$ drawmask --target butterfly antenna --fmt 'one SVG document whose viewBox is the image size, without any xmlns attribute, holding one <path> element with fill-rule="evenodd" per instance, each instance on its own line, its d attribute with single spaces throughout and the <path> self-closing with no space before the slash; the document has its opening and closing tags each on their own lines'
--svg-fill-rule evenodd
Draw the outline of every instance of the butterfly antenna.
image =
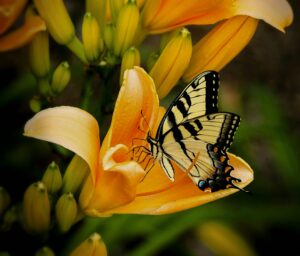
<svg viewBox="0 0 300 256">
<path fill-rule="evenodd" d="M 141 116 L 143 117 L 143 121 L 144 120 L 146 124 L 148 129 L 146 130 L 150 131 L 150 126 L 145 116 L 144 115 L 142 109 L 141 112 Z M 146 133 L 145 131 L 144 133 Z"/>
</svg>

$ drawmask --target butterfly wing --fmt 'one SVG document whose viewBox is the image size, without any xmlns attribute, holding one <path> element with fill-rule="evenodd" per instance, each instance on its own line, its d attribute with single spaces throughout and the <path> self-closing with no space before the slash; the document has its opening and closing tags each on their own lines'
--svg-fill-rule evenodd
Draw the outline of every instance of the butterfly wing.
<svg viewBox="0 0 300 256">
<path fill-rule="evenodd" d="M 172 103 L 166 112 L 161 122 L 156 135 L 156 139 L 158 140 L 164 136 L 168 131 L 182 123 L 200 116 L 218 112 L 217 102 L 217 98 L 219 83 L 219 77 L 217 72 L 213 71 L 207 71 L 195 77 L 177 97 Z"/>
<path fill-rule="evenodd" d="M 167 157 L 175 162 L 183 171 L 190 169 L 189 174 L 195 184 L 199 185 L 200 181 L 216 178 L 216 173 L 219 178 L 222 176 L 222 184 L 221 188 L 225 188 L 227 184 L 230 184 L 232 178 L 229 173 L 225 175 L 225 170 L 231 170 L 232 168 L 228 163 L 228 157 L 226 153 L 233 140 L 234 134 L 239 124 L 240 119 L 237 115 L 229 113 L 214 113 L 185 121 L 177 126 L 175 126 L 165 134 L 162 149 L 166 154 Z M 199 152 L 199 156 L 191 169 L 190 167 Z M 226 180 L 227 177 L 231 177 Z"/>
</svg>

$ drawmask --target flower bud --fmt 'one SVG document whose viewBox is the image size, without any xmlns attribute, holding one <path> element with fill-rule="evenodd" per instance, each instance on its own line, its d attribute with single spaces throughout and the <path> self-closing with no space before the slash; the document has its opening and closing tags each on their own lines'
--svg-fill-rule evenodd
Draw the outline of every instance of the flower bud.
<svg viewBox="0 0 300 256">
<path fill-rule="evenodd" d="M 65 45 L 71 42 L 75 36 L 75 29 L 65 6 L 63 0 L 34 0 L 34 3 L 39 13 L 46 23 L 48 31 L 57 43 Z"/>
<path fill-rule="evenodd" d="M 49 74 L 50 68 L 49 44 L 49 37 L 47 32 L 46 31 L 42 31 L 42 32 L 37 33 L 31 42 L 29 46 L 29 62 L 33 73 L 36 77 L 41 78 L 45 77 Z"/>
<path fill-rule="evenodd" d="M 133 45 L 133 41 L 137 30 L 138 29 L 139 19 L 140 13 L 139 15 L 139 10 L 135 2 L 135 0 L 130 0 L 124 5 L 123 5 L 119 12 L 119 13 L 116 24 L 116 31 L 114 41 L 114 52 L 116 56 L 123 54 L 129 47 Z"/>
<path fill-rule="evenodd" d="M 71 77 L 71 74 L 70 67 L 67 61 L 63 61 L 65 62 L 60 63 L 58 67 L 55 70 L 53 74 L 51 86 L 53 92 L 57 94 L 63 91 L 70 81 Z"/>
<path fill-rule="evenodd" d="M 113 24 L 106 24 L 104 28 L 103 36 L 104 42 L 106 46 L 109 50 L 112 50 L 113 49 L 113 45 L 115 32 L 115 28 Z"/>
<path fill-rule="evenodd" d="M 9 193 L 7 191 L 4 187 L 0 186 L 0 218 L 1 216 L 2 218 L 3 214 L 9 205 L 11 201 L 11 199 Z"/>
<path fill-rule="evenodd" d="M 41 16 L 45 21 L 49 32 L 56 42 L 60 44 L 65 45 L 79 58 L 82 62 L 87 63 L 84 53 L 83 47 L 81 43 L 75 34 L 75 29 L 71 19 L 64 4 L 63 0 L 34 0 L 34 3 L 38 11 Z"/>
<path fill-rule="evenodd" d="M 153 53 L 150 53 L 146 61 L 146 66 L 147 70 L 151 70 L 154 65 L 157 61 L 159 57 L 159 53 L 155 52 L 151 52 Z"/>
<path fill-rule="evenodd" d="M 152 68 L 149 74 L 153 79 L 155 83 L 159 97 L 161 98 L 165 97 L 176 84 L 180 78 L 183 74 L 189 63 L 192 53 L 192 44 L 190 32 L 187 29 L 183 28 L 168 42 L 160 56 L 155 64 Z"/>
<path fill-rule="evenodd" d="M 76 219 L 77 213 L 77 204 L 72 193 L 68 192 L 70 193 L 63 194 L 59 199 L 56 204 L 55 210 L 57 222 L 59 227 L 62 232 L 65 232 L 69 230 L 74 223 Z"/>
<path fill-rule="evenodd" d="M 1 226 L 1 231 L 8 231 L 10 230 L 12 225 L 18 220 L 19 213 L 18 212 L 18 206 L 17 208 L 14 204 L 13 206 L 7 209 L 3 217 L 3 220 Z"/>
<path fill-rule="evenodd" d="M 63 177 L 63 193 L 70 192 L 74 194 L 75 194 L 81 186 L 89 173 L 89 168 L 87 164 L 82 158 L 77 155 L 75 155 L 68 166 L 66 171 Z"/>
<path fill-rule="evenodd" d="M 90 256 L 107 256 L 107 250 L 105 245 L 101 237 L 98 233 L 93 233 L 89 238 L 84 241 L 76 248 L 71 252 L 70 256 L 83 256 L 81 255 Z"/>
<path fill-rule="evenodd" d="M 46 96 L 44 97 L 52 96 L 52 92 L 49 81 L 48 77 L 44 77 L 46 78 L 38 78 L 37 83 L 38 88 L 41 95 Z"/>
<path fill-rule="evenodd" d="M 91 13 L 86 13 L 84 17 L 84 18 L 82 26 L 82 37 L 85 53 L 87 60 L 91 63 L 93 63 L 97 61 L 100 55 L 100 53 L 103 49 L 103 43 L 102 39 L 100 35 L 100 31 L 98 23 L 94 16 L 93 17 Z"/>
<path fill-rule="evenodd" d="M 53 194 L 54 194 L 58 192 L 62 186 L 62 177 L 60 172 L 59 167 L 55 162 L 52 162 L 47 168 L 42 178 L 42 181 L 46 187 L 48 191 L 48 193 Z"/>
<path fill-rule="evenodd" d="M 46 186 L 41 182 L 36 182 L 28 187 L 24 194 L 23 203 L 23 215 L 24 225 L 26 229 L 30 232 L 37 234 L 43 233 L 49 230 L 50 224 L 50 204 L 49 200 Z"/>
<path fill-rule="evenodd" d="M 54 252 L 49 248 L 49 247 L 45 246 L 39 250 L 35 253 L 35 256 L 55 256 Z"/>
<path fill-rule="evenodd" d="M 38 96 L 34 96 L 30 99 L 29 103 L 30 109 L 35 113 L 39 112 L 41 109 L 42 104 L 40 98 Z"/>
<path fill-rule="evenodd" d="M 134 67 L 135 66 L 139 66 L 140 64 L 140 54 L 138 49 L 134 47 L 130 47 L 130 48 L 126 50 L 122 58 L 121 67 L 120 81 L 120 85 L 122 85 L 123 80 L 123 76 L 126 69 L 130 69 Z"/>
</svg>

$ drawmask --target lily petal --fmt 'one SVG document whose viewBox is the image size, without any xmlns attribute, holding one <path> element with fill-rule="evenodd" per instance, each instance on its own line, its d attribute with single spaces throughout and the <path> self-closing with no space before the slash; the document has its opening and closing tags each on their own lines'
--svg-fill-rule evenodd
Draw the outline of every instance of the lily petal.
<svg viewBox="0 0 300 256">
<path fill-rule="evenodd" d="M 25 6 L 28 1 L 29 0 L 6 0 L 0 2 L 0 34 L 4 33 L 16 20 Z"/>
<path fill-rule="evenodd" d="M 45 31 L 46 30 L 46 26 L 43 20 L 38 16 L 31 16 L 26 19 L 26 20 L 23 26 L 0 38 L 0 52 L 15 49 L 23 46 L 27 43 L 31 41 L 35 34 L 41 31 Z"/>
<path fill-rule="evenodd" d="M 189 81 L 198 74 L 207 70 L 214 70 L 219 71 L 237 55 L 241 52 L 244 47 L 249 43 L 255 32 L 258 24 L 258 20 L 247 16 L 236 16 L 220 23 L 207 34 L 199 42 L 194 45 L 191 61 L 183 76 L 184 81 Z"/>
<path fill-rule="evenodd" d="M 133 202 L 122 207 L 106 212 L 108 214 L 118 213 L 119 214 L 131 213 L 136 214 L 149 214 L 153 215 L 166 214 L 188 209 L 225 197 L 238 191 L 237 189 L 231 188 L 210 193 L 199 190 L 191 180 L 191 179 L 182 172 L 178 173 L 173 184 L 170 182 L 168 189 L 157 191 L 148 191 L 148 193 L 139 194 Z M 242 188 L 249 184 L 253 179 L 253 172 L 250 166 L 242 159 L 234 155 L 229 153 L 230 164 L 235 168 L 231 175 L 242 180 L 237 185 Z M 153 184 L 158 180 L 152 180 Z"/>
<path fill-rule="evenodd" d="M 159 105 L 159 101 L 155 89 L 154 83 L 152 79 L 142 68 L 134 67 L 134 69 L 127 70 L 124 75 L 124 80 L 116 103 L 109 134 L 110 146 L 113 146 L 117 144 L 123 144 L 129 147 L 132 145 L 132 138 L 142 138 L 146 136 L 138 129 L 142 120 L 145 119 L 151 129 L 152 124 L 156 122 Z"/>
<path fill-rule="evenodd" d="M 261 19 L 278 29 L 283 31 L 286 26 L 290 25 L 293 19 L 293 13 L 289 3 L 285 0 L 219 0 L 215 1 L 207 0 L 191 0 L 187 2 L 178 0 L 154 0 L 152 1 L 147 1 L 142 15 L 144 27 L 151 33 L 160 33 L 171 30 L 175 28 L 187 25 L 198 25 L 213 24 L 224 19 L 227 19 L 239 15 L 246 15 L 257 19 Z"/>
<path fill-rule="evenodd" d="M 24 130 L 24 135 L 27 136 L 58 144 L 74 152 L 86 161 L 90 167 L 93 181 L 96 179 L 98 164 L 100 147 L 99 128 L 96 119 L 85 111 L 78 108 L 63 106 L 61 107 L 49 108 L 38 113 L 26 123 Z"/>
<path fill-rule="evenodd" d="M 94 189 L 92 197 L 85 198 L 90 189 L 90 183 L 85 184 L 80 197 L 80 204 L 88 215 L 98 215 L 104 212 L 127 204 L 134 200 L 136 196 L 136 188 L 145 173 L 144 169 L 137 163 L 129 160 L 128 149 L 125 145 L 118 144 L 107 151 L 103 158 L 103 171 L 101 172 Z"/>
</svg>

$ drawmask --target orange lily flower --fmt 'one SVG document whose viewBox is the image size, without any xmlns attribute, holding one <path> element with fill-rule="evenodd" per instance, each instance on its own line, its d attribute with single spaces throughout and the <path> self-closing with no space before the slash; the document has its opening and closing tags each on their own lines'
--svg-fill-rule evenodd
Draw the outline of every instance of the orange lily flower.
<svg viewBox="0 0 300 256">
<path fill-rule="evenodd" d="M 150 33 L 160 33 L 171 30 L 175 28 L 187 25 L 202 25 L 213 24 L 224 19 L 231 18 L 238 15 L 245 15 L 257 19 L 261 19 L 278 29 L 282 31 L 292 22 L 293 16 L 291 7 L 286 0 L 218 0 L 214 1 L 208 0 L 192 0 L 188 1 L 174 0 L 153 0 L 151 1 L 146 1 L 142 16 L 144 28 Z"/>
<path fill-rule="evenodd" d="M 46 26 L 43 20 L 39 16 L 29 15 L 25 18 L 25 23 L 19 28 L 6 34 L 4 34 L 12 25 L 17 19 L 21 13 L 28 1 L 26 0 L 1 0 L 0 3 L 0 52 L 6 51 L 14 49 L 21 47 L 30 41 L 34 36 L 34 35 L 40 31 L 46 30 Z"/>
<path fill-rule="evenodd" d="M 64 106 L 43 110 L 28 121 L 25 127 L 25 136 L 33 137 L 62 145 L 78 155 L 89 165 L 91 172 L 82 189 L 79 200 L 80 205 L 86 214 L 93 216 L 107 216 L 115 213 L 122 214 L 128 213 L 141 214 L 163 214 L 175 212 L 198 206 L 232 194 L 239 190 L 230 188 L 210 193 L 199 190 L 185 172 L 183 172 L 177 168 L 175 182 L 171 182 L 166 176 L 159 164 L 155 165 L 146 176 L 145 164 L 139 164 L 131 158 L 130 150 L 133 142 L 137 145 L 142 145 L 145 141 L 136 140 L 136 138 L 145 139 L 147 135 L 140 130 L 146 119 L 152 135 L 154 135 L 165 109 L 159 107 L 159 102 L 153 81 L 143 69 L 136 67 L 125 72 L 124 79 L 115 107 L 110 128 L 100 148 L 99 130 L 97 122 L 89 113 L 77 108 Z M 239 187 L 246 187 L 253 179 L 253 172 L 247 163 L 235 155 L 229 153 L 230 163 L 234 168 L 233 175 L 241 180 Z"/>
</svg>

